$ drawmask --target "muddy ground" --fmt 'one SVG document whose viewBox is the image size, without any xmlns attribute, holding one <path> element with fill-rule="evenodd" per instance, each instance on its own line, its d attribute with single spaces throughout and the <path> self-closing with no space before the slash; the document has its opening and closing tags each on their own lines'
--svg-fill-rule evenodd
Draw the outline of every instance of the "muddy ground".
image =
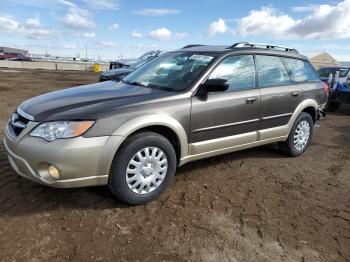
<svg viewBox="0 0 350 262">
<path fill-rule="evenodd" d="M 0 148 L 0 261 L 206 261 L 350 261 L 350 106 L 329 115 L 316 130 L 313 142 L 307 153 L 298 158 L 286 158 L 272 145 L 234 153 L 188 164 L 178 170 L 177 175 L 168 189 L 158 200 L 146 205 L 131 207 L 116 202 L 105 187 L 74 189 L 54 189 L 32 183 L 15 174 L 8 163 L 2 142 Z M 6 120 L 20 102 L 35 95 L 62 88 L 98 81 L 95 73 L 35 71 L 11 72 L 0 70 L 0 106 L 1 138 Z"/>
</svg>

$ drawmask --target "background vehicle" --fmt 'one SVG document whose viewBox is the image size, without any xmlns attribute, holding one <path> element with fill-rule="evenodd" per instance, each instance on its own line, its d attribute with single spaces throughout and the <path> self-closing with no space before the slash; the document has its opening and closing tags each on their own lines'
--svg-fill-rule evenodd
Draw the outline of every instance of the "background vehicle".
<svg viewBox="0 0 350 262">
<path fill-rule="evenodd" d="M 328 98 L 328 86 L 324 84 L 306 58 L 292 48 L 248 43 L 238 43 L 231 46 L 208 46 L 192 45 L 163 55 L 138 68 L 119 82 L 110 81 L 62 90 L 32 98 L 21 104 L 10 118 L 6 130 L 4 144 L 12 166 L 17 173 L 36 182 L 56 187 L 77 187 L 97 185 L 107 185 L 116 198 L 129 204 L 141 204 L 153 200 L 164 191 L 174 175 L 177 167 L 196 160 L 271 143 L 278 143 L 283 152 L 295 157 L 304 153 L 311 142 L 314 124 L 318 121 Z"/>
<path fill-rule="evenodd" d="M 145 61 L 152 57 L 154 57 L 152 58 L 159 56 L 162 52 L 159 50 L 155 50 L 157 51 L 151 51 L 144 54 L 138 58 L 134 59 L 121 59 L 110 63 L 110 69 L 119 68 L 127 68 L 136 63 L 140 61 Z"/>
<path fill-rule="evenodd" d="M 157 57 L 160 53 L 156 56 L 149 56 L 145 59 L 138 61 L 135 63 L 126 68 L 116 68 L 102 72 L 100 73 L 99 77 L 99 81 L 101 82 L 111 80 L 115 81 L 119 81 L 126 76 L 139 67 L 152 60 Z"/>
<path fill-rule="evenodd" d="M 318 72 L 323 82 L 327 83 L 330 88 L 330 93 L 327 106 L 327 111 L 333 111 L 339 108 L 343 104 L 350 104 L 350 68 L 342 67 L 326 67 L 324 68 L 319 68 Z"/>
<path fill-rule="evenodd" d="M 337 71 L 339 72 L 339 76 L 338 80 L 341 84 L 342 83 L 350 82 L 350 68 L 344 67 L 323 67 L 319 69 L 317 71 L 320 76 L 322 81 L 325 82 L 327 82 L 329 78 L 330 73 L 331 74 L 332 74 L 334 77 Z"/>
<path fill-rule="evenodd" d="M 3 54 L 1 55 L 0 53 L 0 60 L 4 60 L 21 61 L 32 61 L 32 58 L 22 55 L 24 54 L 16 53 L 5 53 L 7 54 Z"/>
</svg>

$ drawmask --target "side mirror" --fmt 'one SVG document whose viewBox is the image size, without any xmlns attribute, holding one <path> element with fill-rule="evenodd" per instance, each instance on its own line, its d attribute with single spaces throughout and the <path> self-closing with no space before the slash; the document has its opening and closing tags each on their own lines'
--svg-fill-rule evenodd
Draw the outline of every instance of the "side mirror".
<svg viewBox="0 0 350 262">
<path fill-rule="evenodd" d="M 225 91 L 229 88 L 229 84 L 227 80 L 218 78 L 216 79 L 209 79 L 201 85 L 201 87 L 200 91 L 201 95 L 205 95 L 210 92 L 221 92 Z"/>
</svg>

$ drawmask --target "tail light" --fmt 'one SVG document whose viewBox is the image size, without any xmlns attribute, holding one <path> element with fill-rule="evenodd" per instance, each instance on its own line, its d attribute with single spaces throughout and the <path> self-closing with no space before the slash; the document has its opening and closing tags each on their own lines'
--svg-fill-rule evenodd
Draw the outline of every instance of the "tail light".
<svg viewBox="0 0 350 262">
<path fill-rule="evenodd" d="M 329 95 L 329 86 L 325 83 L 323 83 L 323 89 L 326 94 Z"/>
</svg>

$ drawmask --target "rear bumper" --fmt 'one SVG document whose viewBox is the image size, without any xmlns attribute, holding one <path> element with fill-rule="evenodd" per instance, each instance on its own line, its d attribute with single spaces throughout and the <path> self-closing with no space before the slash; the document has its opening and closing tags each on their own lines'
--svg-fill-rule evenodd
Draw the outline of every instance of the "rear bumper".
<svg viewBox="0 0 350 262">
<path fill-rule="evenodd" d="M 4 144 L 8 154 L 9 161 L 14 171 L 23 177 L 35 182 L 53 187 L 65 188 L 68 187 L 79 187 L 103 185 L 107 184 L 111 164 L 116 150 L 124 138 L 115 136 L 111 137 L 108 136 L 88 138 L 80 137 L 69 139 L 61 139 L 51 142 L 47 142 L 42 139 L 31 137 L 27 135 L 17 140 L 10 136 L 8 130 L 5 131 Z M 49 165 L 54 165 L 60 172 L 60 178 L 57 180 L 50 176 L 48 169 Z"/>
</svg>

